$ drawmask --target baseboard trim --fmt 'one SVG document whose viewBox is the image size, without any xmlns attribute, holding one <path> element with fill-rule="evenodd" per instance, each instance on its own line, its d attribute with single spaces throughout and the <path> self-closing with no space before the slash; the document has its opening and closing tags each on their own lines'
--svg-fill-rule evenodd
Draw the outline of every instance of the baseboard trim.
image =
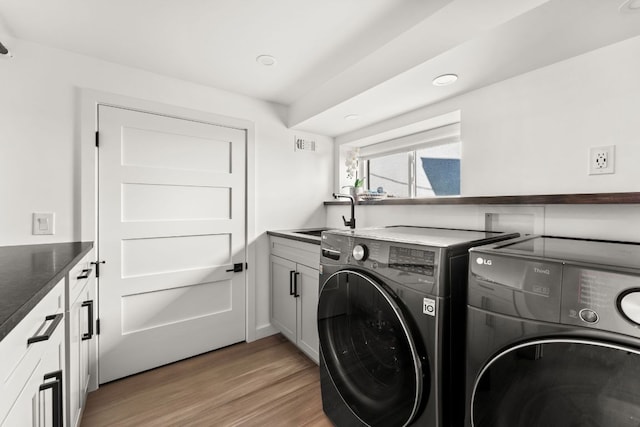
<svg viewBox="0 0 640 427">
<path fill-rule="evenodd" d="M 279 333 L 279 331 L 274 327 L 270 324 L 266 324 L 268 325 L 263 325 L 258 327 L 255 329 L 254 340 L 262 339 L 263 338 Z M 250 342 L 252 341 L 248 341 L 246 342 Z"/>
</svg>

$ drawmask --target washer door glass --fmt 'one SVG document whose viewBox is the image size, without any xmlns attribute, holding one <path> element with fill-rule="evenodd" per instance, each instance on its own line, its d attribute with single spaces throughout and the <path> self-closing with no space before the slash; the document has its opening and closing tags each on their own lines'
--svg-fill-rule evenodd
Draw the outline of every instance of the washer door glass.
<svg viewBox="0 0 640 427">
<path fill-rule="evenodd" d="M 343 270 L 332 275 L 324 284 L 320 292 L 318 310 L 318 325 L 320 344 L 324 362 L 331 379 L 351 411 L 369 426 L 404 426 L 412 420 L 417 412 L 422 394 L 422 370 L 418 354 L 408 324 L 400 308 L 386 289 L 376 281 L 358 272 Z"/>
<path fill-rule="evenodd" d="M 472 402 L 472 422 L 475 427 L 528 427 L 533 426 L 556 427 L 578 426 L 583 427 L 640 427 L 640 355 L 637 350 L 605 343 L 579 340 L 543 340 L 528 343 L 514 347 L 500 354 L 488 363 L 476 381 Z"/>
</svg>

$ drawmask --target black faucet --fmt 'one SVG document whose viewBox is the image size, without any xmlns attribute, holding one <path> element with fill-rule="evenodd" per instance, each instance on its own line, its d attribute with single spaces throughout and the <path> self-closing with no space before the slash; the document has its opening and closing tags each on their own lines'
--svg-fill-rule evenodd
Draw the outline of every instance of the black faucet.
<svg viewBox="0 0 640 427">
<path fill-rule="evenodd" d="M 345 226 L 349 226 L 351 229 L 355 229 L 356 225 L 355 212 L 355 199 L 353 196 L 346 194 L 337 193 L 333 193 L 333 197 L 336 199 L 341 198 L 346 198 L 350 199 L 351 205 L 351 216 L 350 220 L 345 220 L 347 219 L 343 216 L 342 215 L 343 221 Z"/>
</svg>

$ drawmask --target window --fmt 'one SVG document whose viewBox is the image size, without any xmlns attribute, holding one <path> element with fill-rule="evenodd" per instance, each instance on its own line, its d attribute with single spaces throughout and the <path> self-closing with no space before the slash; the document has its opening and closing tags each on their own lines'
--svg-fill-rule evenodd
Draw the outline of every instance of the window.
<svg viewBox="0 0 640 427">
<path fill-rule="evenodd" d="M 459 140 L 454 142 L 413 149 L 386 155 L 382 154 L 367 158 L 365 164 L 367 175 L 368 188 L 373 191 L 380 190 L 397 197 L 415 197 L 460 195 L 460 172 L 461 144 Z"/>
<path fill-rule="evenodd" d="M 367 163 L 368 177 L 367 181 L 369 190 L 377 190 L 381 193 L 380 188 L 387 193 L 399 197 L 410 197 L 410 182 L 408 170 L 408 153 L 399 153 L 390 155 L 369 159 Z"/>
</svg>

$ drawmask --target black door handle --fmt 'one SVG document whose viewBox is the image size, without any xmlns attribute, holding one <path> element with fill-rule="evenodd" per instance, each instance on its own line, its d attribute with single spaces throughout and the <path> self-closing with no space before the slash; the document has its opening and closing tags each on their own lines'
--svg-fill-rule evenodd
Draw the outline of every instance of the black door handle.
<svg viewBox="0 0 640 427">
<path fill-rule="evenodd" d="M 88 307 L 88 332 L 82 335 L 82 340 L 88 340 L 92 338 L 94 333 L 93 322 L 94 313 L 93 306 L 94 304 L 93 300 L 89 300 L 82 302 L 81 307 Z"/>
<path fill-rule="evenodd" d="M 243 270 L 243 263 L 238 263 L 234 264 L 232 269 L 227 269 L 226 272 L 242 272 Z"/>
<path fill-rule="evenodd" d="M 290 295 L 294 295 L 293 284 L 293 277 L 295 273 L 295 270 L 291 270 L 290 273 L 290 288 L 289 286 Z"/>
<path fill-rule="evenodd" d="M 99 278 L 100 276 L 100 264 L 104 264 L 107 262 L 103 260 L 103 261 L 90 262 L 90 264 L 95 265 L 96 271 L 96 278 Z"/>
</svg>

